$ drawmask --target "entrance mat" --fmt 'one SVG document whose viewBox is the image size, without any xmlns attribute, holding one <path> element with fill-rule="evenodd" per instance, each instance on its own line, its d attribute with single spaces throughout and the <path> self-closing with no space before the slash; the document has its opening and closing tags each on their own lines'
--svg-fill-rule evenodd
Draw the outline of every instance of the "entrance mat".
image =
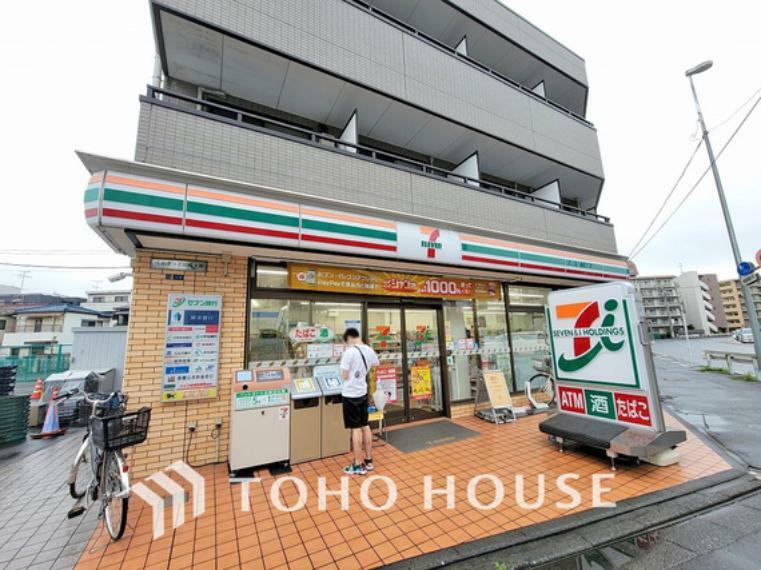
<svg viewBox="0 0 761 570">
<path fill-rule="evenodd" d="M 409 453 L 431 448 L 436 446 L 455 442 L 464 439 L 480 435 L 479 432 L 466 428 L 447 420 L 435 422 L 389 431 L 387 435 L 387 442 L 394 447 L 405 453 Z"/>
</svg>

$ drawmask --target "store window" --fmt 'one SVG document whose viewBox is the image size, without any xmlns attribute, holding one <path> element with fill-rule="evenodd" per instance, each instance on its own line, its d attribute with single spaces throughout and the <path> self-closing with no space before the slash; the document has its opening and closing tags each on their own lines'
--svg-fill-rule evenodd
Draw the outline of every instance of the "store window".
<svg viewBox="0 0 761 570">
<path fill-rule="evenodd" d="M 288 287 L 288 270 L 285 266 L 262 264 L 257 263 L 254 266 L 256 286 L 260 288 L 273 288 L 284 289 Z"/>
<path fill-rule="evenodd" d="M 362 308 L 360 303 L 321 302 L 322 301 L 271 299 L 251 299 L 250 304 L 248 362 L 279 360 L 337 358 L 341 356 L 344 346 L 342 336 L 345 329 L 350 326 L 361 329 L 361 320 Z M 312 376 L 311 366 L 291 370 L 292 374 Z"/>
<path fill-rule="evenodd" d="M 477 300 L 473 301 L 444 301 L 444 312 L 446 343 L 448 351 L 448 371 L 450 387 L 450 398 L 455 401 L 474 397 L 476 380 L 481 370 L 502 370 L 509 387 L 512 385 L 512 379 L 505 307 L 503 300 L 496 301 Z"/>
<path fill-rule="evenodd" d="M 534 369 L 534 361 L 546 358 L 549 354 L 546 320 L 544 309 L 550 289 L 538 287 L 509 286 L 509 316 L 515 375 L 516 389 L 522 392 L 525 388 L 525 383 L 538 372 Z"/>
</svg>

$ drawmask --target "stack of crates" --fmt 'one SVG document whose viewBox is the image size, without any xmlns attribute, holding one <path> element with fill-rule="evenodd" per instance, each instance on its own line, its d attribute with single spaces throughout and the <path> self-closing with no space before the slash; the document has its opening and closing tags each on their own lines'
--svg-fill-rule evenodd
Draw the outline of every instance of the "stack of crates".
<svg viewBox="0 0 761 570">
<path fill-rule="evenodd" d="M 16 365 L 11 366 L 0 366 L 0 396 L 7 396 L 13 393 L 15 387 L 16 375 Z"/>
<path fill-rule="evenodd" d="M 0 371 L 0 445 L 20 442 L 26 439 L 28 425 L 29 405 L 29 396 L 12 396 L 15 385 L 16 375 L 16 366 L 1 366 Z"/>
</svg>

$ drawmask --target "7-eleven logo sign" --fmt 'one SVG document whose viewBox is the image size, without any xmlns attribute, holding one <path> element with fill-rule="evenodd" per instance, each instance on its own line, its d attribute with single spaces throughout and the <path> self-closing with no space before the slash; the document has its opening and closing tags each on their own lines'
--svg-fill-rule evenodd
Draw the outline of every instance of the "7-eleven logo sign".
<svg viewBox="0 0 761 570">
<path fill-rule="evenodd" d="M 573 337 L 573 350 L 571 354 L 561 353 L 557 363 L 558 367 L 565 372 L 575 372 L 587 366 L 604 350 L 615 352 L 620 350 L 624 346 L 625 340 L 613 340 L 618 336 L 624 336 L 624 328 L 616 325 L 615 313 L 620 305 L 616 299 L 609 299 L 604 302 L 601 312 L 600 301 L 588 301 L 569 304 L 562 304 L 555 307 L 555 316 L 559 322 L 570 320 L 573 324 L 568 328 L 560 328 L 553 330 L 553 337 Z"/>
<path fill-rule="evenodd" d="M 438 241 L 441 235 L 441 231 L 437 228 L 429 228 L 424 226 L 420 226 L 420 230 L 422 238 L 421 242 L 421 246 L 427 250 L 426 254 L 428 259 L 435 259 L 437 251 L 442 249 L 442 243 Z"/>
</svg>

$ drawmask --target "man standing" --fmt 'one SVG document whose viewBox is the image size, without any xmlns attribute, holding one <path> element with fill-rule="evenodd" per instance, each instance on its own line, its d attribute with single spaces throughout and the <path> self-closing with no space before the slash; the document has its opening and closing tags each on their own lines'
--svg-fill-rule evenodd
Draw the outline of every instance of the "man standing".
<svg viewBox="0 0 761 570">
<path fill-rule="evenodd" d="M 352 475 L 364 475 L 374 468 L 372 461 L 372 435 L 368 420 L 368 390 L 367 377 L 371 370 L 380 363 L 373 349 L 362 342 L 359 331 L 355 328 L 347 328 L 343 336 L 346 345 L 340 364 L 343 381 L 342 395 L 343 405 L 343 416 L 345 428 L 351 429 L 352 445 L 354 458 L 352 463 L 343 469 L 344 473 Z"/>
</svg>

